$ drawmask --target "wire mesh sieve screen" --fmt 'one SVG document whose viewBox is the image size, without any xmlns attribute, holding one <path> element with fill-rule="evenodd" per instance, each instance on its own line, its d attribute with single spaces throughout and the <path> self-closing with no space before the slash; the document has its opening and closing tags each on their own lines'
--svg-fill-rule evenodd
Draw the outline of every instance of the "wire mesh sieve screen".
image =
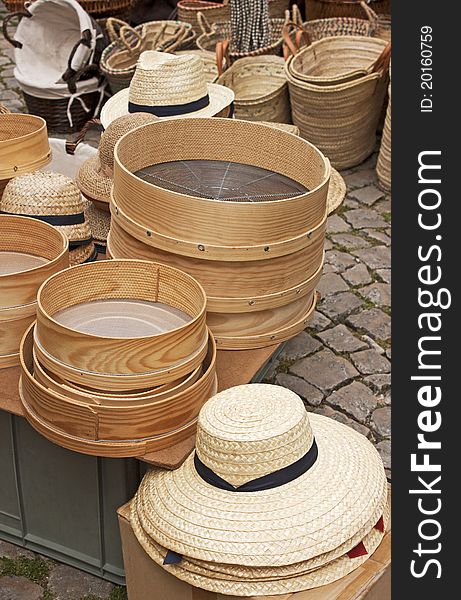
<svg viewBox="0 0 461 600">
<path fill-rule="evenodd" d="M 275 201 L 294 197 L 305 193 L 309 190 L 298 182 L 286 176 L 270 170 L 246 164 L 227 161 L 211 160 L 186 160 L 161 163 L 143 168 L 134 174 L 140 178 L 159 187 L 172 191 L 193 196 L 223 201 L 252 202 Z"/>
</svg>

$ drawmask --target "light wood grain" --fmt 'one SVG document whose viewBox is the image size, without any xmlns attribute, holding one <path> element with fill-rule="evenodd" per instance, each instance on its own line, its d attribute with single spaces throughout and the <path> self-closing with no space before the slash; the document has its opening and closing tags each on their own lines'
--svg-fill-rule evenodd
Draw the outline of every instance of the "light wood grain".
<svg viewBox="0 0 461 600">
<path fill-rule="evenodd" d="M 114 402 L 97 396 L 92 403 L 69 397 L 64 389 L 59 393 L 42 385 L 33 375 L 33 328 L 31 327 L 24 338 L 21 348 L 21 372 L 20 395 L 28 419 L 45 437 L 67 448 L 81 452 L 103 456 L 132 456 L 145 453 L 141 449 L 160 449 L 187 438 L 193 432 L 198 413 L 203 403 L 217 391 L 216 370 L 216 345 L 211 337 L 202 375 L 194 382 L 169 397 L 153 398 L 148 402 L 144 399 L 133 398 Z"/>
<path fill-rule="evenodd" d="M 47 278 L 68 266 L 68 241 L 65 235 L 49 224 L 27 217 L 4 215 L 0 215 L 0 251 L 9 252 L 19 252 L 41 257 L 47 259 L 46 263 L 31 269 L 10 274 L 0 275 L 0 308 L 14 307 L 35 302 L 38 289 Z"/>
<path fill-rule="evenodd" d="M 0 180 L 14 177 L 24 173 L 36 170 L 50 162 L 51 158 L 51 152 L 49 144 L 46 123 L 41 117 L 26 114 L 11 113 L 2 116 L 0 124 Z"/>
<path fill-rule="evenodd" d="M 227 253 L 235 257 L 227 260 L 246 260 L 251 247 L 268 247 L 301 236 L 321 222 L 325 214 L 330 168 L 328 160 L 313 146 L 304 140 L 284 131 L 245 121 L 215 119 L 188 119 L 186 124 L 181 120 L 164 121 L 152 123 L 126 134 L 116 145 L 115 154 L 113 198 L 116 207 L 155 236 L 155 246 L 170 252 L 172 240 L 182 241 L 176 252 L 194 256 L 199 246 L 204 248 L 200 252 L 212 259 L 219 248 L 227 247 Z M 147 166 L 170 161 L 202 159 L 239 162 L 269 169 L 296 180 L 311 191 L 289 199 L 263 202 L 222 202 L 181 194 L 164 189 L 142 180 L 133 173 Z M 154 138 L 156 143 L 146 143 Z"/>
<path fill-rule="evenodd" d="M 207 295 L 207 308 L 209 312 L 251 312 L 283 305 L 300 294 L 306 281 L 317 272 L 323 261 L 326 216 L 320 225 L 312 231 L 305 248 L 292 254 L 259 261 L 247 261 L 235 262 L 202 260 L 162 251 L 140 241 L 127 233 L 119 223 L 119 216 L 114 216 L 107 244 L 109 255 L 114 258 L 139 258 L 157 261 L 182 269 L 198 280 L 203 286 Z"/>
<path fill-rule="evenodd" d="M 258 312 L 260 313 L 230 314 L 208 313 L 208 324 L 215 338 L 219 349 L 232 350 L 241 350 L 255 348 L 261 348 L 285 341 L 296 335 L 305 329 L 314 311 L 317 300 L 317 294 L 313 293 L 283 307 Z"/>
<path fill-rule="evenodd" d="M 203 359 L 208 337 L 205 320 L 206 298 L 203 288 L 191 277 L 183 272 L 165 265 L 144 261 L 101 261 L 72 267 L 48 279 L 39 292 L 37 299 L 37 316 L 36 341 L 41 361 L 53 374 L 78 384 L 107 390 L 140 389 L 172 381 L 196 369 Z M 93 300 L 118 298 L 161 302 L 183 311 L 192 319 L 179 327 L 154 335 L 132 338 L 107 337 L 86 333 L 63 325 L 52 317 L 60 310 Z"/>
</svg>

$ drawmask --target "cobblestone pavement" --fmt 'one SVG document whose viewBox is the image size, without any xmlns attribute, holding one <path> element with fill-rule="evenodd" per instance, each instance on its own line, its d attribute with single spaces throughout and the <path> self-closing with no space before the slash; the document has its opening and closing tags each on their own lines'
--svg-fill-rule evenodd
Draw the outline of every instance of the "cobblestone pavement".
<svg viewBox="0 0 461 600">
<path fill-rule="evenodd" d="M 329 416 L 352 427 L 369 438 L 381 454 L 390 480 L 391 398 L 391 328 L 390 321 L 391 261 L 391 198 L 379 191 L 375 173 L 376 153 L 359 167 L 343 172 L 348 188 L 347 198 L 341 208 L 328 221 L 324 275 L 318 287 L 322 297 L 312 321 L 307 329 L 288 343 L 266 376 L 266 380 L 292 389 L 302 397 L 308 410 Z M 0 574 L 0 600 L 121 600 L 126 597 L 124 590 L 94 577 L 0 541 Z M 0 44 L 0 101 L 16 112 L 25 109 L 13 74 L 12 50 L 2 37 Z M 5 11 L 0 0 L 0 21 Z"/>
</svg>

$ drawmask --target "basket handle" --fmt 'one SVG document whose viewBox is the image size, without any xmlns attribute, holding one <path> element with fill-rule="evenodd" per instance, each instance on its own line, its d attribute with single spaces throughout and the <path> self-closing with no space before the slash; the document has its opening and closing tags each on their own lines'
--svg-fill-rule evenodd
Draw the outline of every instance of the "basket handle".
<svg viewBox="0 0 461 600">
<path fill-rule="evenodd" d="M 109 17 L 106 21 L 106 28 L 111 42 L 119 41 L 120 37 L 120 31 L 122 27 L 123 27 L 129 24 L 124 21 L 114 17 Z"/>
<path fill-rule="evenodd" d="M 217 42 L 216 47 L 216 63 L 218 71 L 218 75 L 221 76 L 225 70 L 226 70 L 224 65 L 226 64 L 226 69 L 229 62 L 228 56 L 229 46 L 229 40 L 225 38 L 225 40 Z"/>
<path fill-rule="evenodd" d="M 390 62 L 391 58 L 391 42 L 389 42 L 375 62 L 371 71 L 372 73 L 376 73 L 380 71 L 384 73 L 389 69 Z"/>
<path fill-rule="evenodd" d="M 363 0 L 361 2 L 360 0 L 360 5 L 366 14 L 368 19 L 372 24 L 376 24 L 378 20 L 378 16 L 374 10 L 371 7 L 368 2 L 367 2 Z"/>
<path fill-rule="evenodd" d="M 24 46 L 22 43 L 10 37 L 8 30 L 8 25 L 11 20 L 18 16 L 20 21 L 24 17 L 31 18 L 32 14 L 24 8 L 24 12 L 16 12 L 9 14 L 4 18 L 2 26 L 3 35 L 7 42 L 8 42 L 15 48 L 20 49 Z"/>
<path fill-rule="evenodd" d="M 284 25 L 282 32 L 285 47 L 284 50 L 284 56 L 286 61 L 290 53 L 294 55 L 298 54 L 304 40 L 304 47 L 311 45 L 312 41 L 308 31 L 304 27 L 292 22 Z M 294 42 L 292 37 L 293 30 L 295 31 Z"/>
<path fill-rule="evenodd" d="M 73 76 L 66 81 L 67 83 L 68 89 L 71 94 L 75 94 L 77 90 L 77 83 L 83 76 L 88 75 L 93 75 L 98 76 L 102 79 L 101 73 L 100 73 L 98 65 L 93 63 L 82 68 L 75 72 Z"/>
<path fill-rule="evenodd" d="M 161 44 L 160 48 L 164 51 L 169 53 L 173 52 L 179 48 L 182 44 L 188 34 L 186 27 L 182 25 L 168 38 Z"/>
<path fill-rule="evenodd" d="M 73 156 L 77 148 L 84 140 L 89 130 L 93 127 L 97 127 L 102 129 L 102 124 L 100 120 L 96 118 L 93 118 L 86 122 L 74 141 L 66 140 L 65 145 L 66 153 Z"/>
<path fill-rule="evenodd" d="M 293 4 L 292 9 L 292 14 L 291 19 L 295 24 L 300 25 L 303 23 L 301 13 L 299 8 L 297 4 Z"/>
<path fill-rule="evenodd" d="M 89 29 L 87 29 L 82 32 L 82 38 L 76 43 L 72 49 L 68 59 L 68 66 L 66 70 L 62 76 L 63 82 L 68 82 L 72 80 L 75 76 L 77 72 L 72 66 L 72 61 L 80 45 L 83 45 L 89 48 L 91 47 L 91 33 Z"/>
<path fill-rule="evenodd" d="M 135 52 L 140 50 L 142 42 L 143 42 L 143 38 L 142 34 L 128 24 L 125 24 L 120 28 L 119 33 L 120 41 L 130 53 Z M 127 39 L 127 33 L 134 35 L 137 41 L 134 46 L 130 45 Z"/>
<path fill-rule="evenodd" d="M 203 34 L 208 34 L 212 33 L 213 29 L 209 22 L 206 18 L 203 12 L 199 11 L 197 14 L 197 21 L 201 29 Z"/>
</svg>

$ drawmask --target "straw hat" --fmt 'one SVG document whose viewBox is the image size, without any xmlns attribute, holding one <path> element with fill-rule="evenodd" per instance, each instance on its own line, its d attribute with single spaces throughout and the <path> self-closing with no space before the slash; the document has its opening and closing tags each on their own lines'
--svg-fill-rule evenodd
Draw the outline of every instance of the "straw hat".
<svg viewBox="0 0 461 600">
<path fill-rule="evenodd" d="M 86 160 L 79 169 L 76 179 L 76 183 L 85 197 L 97 203 L 101 203 L 101 207 L 109 211 L 110 194 L 113 181 L 114 148 L 118 140 L 126 133 L 147 123 L 158 120 L 158 117 L 147 113 L 136 113 L 118 118 L 112 123 L 108 127 L 101 137 L 97 155 Z"/>
<path fill-rule="evenodd" d="M 79 190 L 72 180 L 66 176 L 59 173 L 37 171 L 19 176 L 11 180 L 6 186 L 0 204 L 0 212 L 10 214 L 22 215 L 36 218 L 54 225 L 68 237 L 70 251 L 69 258 L 71 264 L 78 264 L 96 259 L 96 252 L 89 223 L 85 216 L 82 198 Z"/>
<path fill-rule="evenodd" d="M 133 112 L 147 112 L 163 118 L 188 117 L 213 117 L 231 105 L 234 99 L 234 92 L 225 86 L 206 82 L 203 61 L 196 55 L 176 55 L 154 51 L 146 51 L 141 54 L 130 87 L 120 91 L 107 101 L 101 112 L 101 122 L 105 129 L 116 118 Z"/>
<path fill-rule="evenodd" d="M 179 469 L 173 471 L 153 470 L 146 475 L 132 505 L 132 525 L 139 542 L 153 559 L 179 578 L 210 591 L 239 595 L 279 594 L 303 590 L 336 580 L 363 563 L 378 546 L 383 536 L 388 519 L 386 478 L 382 462 L 376 450 L 365 437 L 344 425 L 323 416 L 307 413 L 300 398 L 288 389 L 260 383 L 234 387 L 220 393 L 205 404 L 199 415 L 196 450 Z"/>
<path fill-rule="evenodd" d="M 0 114 L 5 114 L 10 112 L 9 110 L 4 104 L 0 103 Z"/>
<path fill-rule="evenodd" d="M 94 244 L 97 252 L 104 254 L 106 252 L 107 244 L 107 240 L 111 223 L 111 215 L 106 210 L 102 210 L 86 199 L 83 199 L 85 219 L 88 221 L 92 235 Z"/>
<path fill-rule="evenodd" d="M 343 178 L 337 170 L 331 167 L 331 171 L 329 187 L 328 191 L 327 204 L 328 214 L 330 214 L 336 210 L 342 203 L 346 195 L 346 184 Z"/>
</svg>

